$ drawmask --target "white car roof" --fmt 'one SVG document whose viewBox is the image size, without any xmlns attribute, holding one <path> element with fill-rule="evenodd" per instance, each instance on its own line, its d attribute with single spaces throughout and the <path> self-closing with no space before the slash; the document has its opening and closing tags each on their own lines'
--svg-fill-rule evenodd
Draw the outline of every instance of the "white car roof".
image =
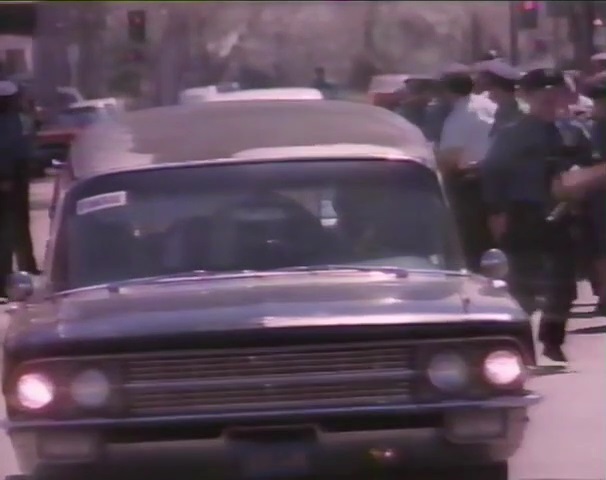
<svg viewBox="0 0 606 480">
<path fill-rule="evenodd" d="M 285 159 L 290 158 L 309 159 L 320 158 L 324 159 L 329 158 L 366 158 L 373 157 L 385 159 L 402 159 L 409 158 L 409 154 L 402 150 L 395 148 L 369 144 L 325 144 L 327 145 L 297 146 L 277 147 L 249 149 L 235 153 L 231 158 L 244 159 Z"/>
<path fill-rule="evenodd" d="M 266 89 L 262 89 L 242 90 L 230 92 L 218 93 L 209 97 L 208 101 L 216 102 L 239 101 L 268 100 L 322 100 L 324 97 L 321 91 L 313 88 L 270 88 Z"/>
</svg>

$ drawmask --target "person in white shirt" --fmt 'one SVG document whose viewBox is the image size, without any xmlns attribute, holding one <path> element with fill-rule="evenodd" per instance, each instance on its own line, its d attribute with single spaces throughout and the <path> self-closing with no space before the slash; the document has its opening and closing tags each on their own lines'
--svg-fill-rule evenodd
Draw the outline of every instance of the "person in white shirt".
<svg viewBox="0 0 606 480">
<path fill-rule="evenodd" d="M 496 105 L 488 98 L 473 94 L 473 81 L 469 73 L 458 72 L 445 74 L 440 81 L 443 90 L 445 100 L 453 107 L 445 122 L 437 151 L 440 168 L 445 172 L 451 172 L 470 168 L 474 166 L 484 158 L 489 145 L 489 137 L 496 109 Z"/>
<path fill-rule="evenodd" d="M 438 165 L 443 175 L 448 197 L 453 207 L 462 241 L 467 264 L 470 269 L 477 271 L 482 253 L 493 246 L 493 241 L 487 226 L 487 215 L 482 205 L 482 197 L 477 166 L 484 159 L 490 144 L 490 134 L 497 105 L 487 98 L 472 93 L 474 85 L 470 72 L 455 72 L 444 74 L 440 81 L 447 102 L 453 107 L 445 122 L 436 153 Z"/>
</svg>

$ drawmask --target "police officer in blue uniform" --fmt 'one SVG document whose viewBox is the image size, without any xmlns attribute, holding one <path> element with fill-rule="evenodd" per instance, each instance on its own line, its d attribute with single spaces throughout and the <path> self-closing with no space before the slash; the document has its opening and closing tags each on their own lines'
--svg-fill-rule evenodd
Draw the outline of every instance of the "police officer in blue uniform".
<svg viewBox="0 0 606 480">
<path fill-rule="evenodd" d="M 530 110 L 517 121 L 505 127 L 497 134 L 485 160 L 481 166 L 481 178 L 484 199 L 489 210 L 489 222 L 494 238 L 506 252 L 510 260 L 510 274 L 508 280 L 511 293 L 529 314 L 539 309 L 538 297 L 544 297 L 539 334 L 539 339 L 544 345 L 543 355 L 554 361 L 567 362 L 563 349 L 567 322 L 576 293 L 576 267 L 573 255 L 574 240 L 567 210 L 553 198 L 551 186 L 555 178 L 576 163 L 592 157 L 589 143 L 582 145 L 582 135 L 564 135 L 556 124 L 558 111 L 563 99 L 565 81 L 562 72 L 549 69 L 538 69 L 527 72 L 520 80 L 520 85 Z"/>
<path fill-rule="evenodd" d="M 592 230 L 592 234 L 590 244 L 595 266 L 597 288 L 593 288 L 599 296 L 599 301 L 595 313 L 602 316 L 606 316 L 606 184 L 602 187 L 591 192 L 587 196 L 587 204 Z M 594 157 L 597 163 L 606 164 L 606 73 L 594 77 L 588 81 L 587 95 L 594 100 L 590 133 L 594 151 Z"/>
</svg>

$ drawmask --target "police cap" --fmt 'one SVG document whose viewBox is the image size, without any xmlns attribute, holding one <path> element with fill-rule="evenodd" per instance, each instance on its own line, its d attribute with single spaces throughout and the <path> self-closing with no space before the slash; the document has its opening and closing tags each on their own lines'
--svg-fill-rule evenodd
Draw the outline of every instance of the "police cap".
<svg viewBox="0 0 606 480">
<path fill-rule="evenodd" d="M 561 70 L 546 68 L 540 68 L 528 71 L 525 75 L 523 75 L 519 82 L 521 88 L 527 91 L 535 91 L 557 87 L 565 87 L 566 83 L 564 75 Z"/>
<path fill-rule="evenodd" d="M 518 81 L 521 77 L 521 73 L 517 69 L 501 59 L 497 59 L 493 60 L 480 62 L 475 66 L 475 71 L 485 72 L 495 77 L 510 81 Z"/>
<path fill-rule="evenodd" d="M 586 81 L 585 87 L 587 96 L 592 99 L 606 99 L 606 73 L 602 73 L 592 77 Z"/>
</svg>

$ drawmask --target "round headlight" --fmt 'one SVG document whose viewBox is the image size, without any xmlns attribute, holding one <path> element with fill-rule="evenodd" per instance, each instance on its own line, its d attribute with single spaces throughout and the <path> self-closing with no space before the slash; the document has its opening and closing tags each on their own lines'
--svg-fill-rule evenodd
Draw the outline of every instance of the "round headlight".
<svg viewBox="0 0 606 480">
<path fill-rule="evenodd" d="M 437 354 L 430 360 L 427 371 L 429 379 L 433 385 L 441 390 L 448 391 L 456 391 L 462 389 L 468 384 L 470 376 L 470 372 L 467 364 L 461 355 L 454 353 L 441 353 Z"/>
<path fill-rule="evenodd" d="M 109 400 L 111 387 L 108 379 L 104 373 L 98 370 L 91 369 L 79 373 L 73 380 L 71 384 L 70 391 L 72 397 L 75 402 L 81 406 L 91 408 L 99 407 L 105 404 Z"/>
<path fill-rule="evenodd" d="M 507 350 L 500 350 L 490 353 L 484 360 L 483 370 L 485 378 L 492 384 L 496 386 L 507 386 L 519 380 L 522 376 L 524 372 L 524 367 L 521 358 L 517 353 Z"/>
<path fill-rule="evenodd" d="M 26 373 L 19 378 L 16 384 L 16 397 L 21 407 L 31 410 L 39 410 L 49 405 L 53 400 L 55 396 L 55 387 L 50 378 L 45 375 L 38 373 Z"/>
</svg>

